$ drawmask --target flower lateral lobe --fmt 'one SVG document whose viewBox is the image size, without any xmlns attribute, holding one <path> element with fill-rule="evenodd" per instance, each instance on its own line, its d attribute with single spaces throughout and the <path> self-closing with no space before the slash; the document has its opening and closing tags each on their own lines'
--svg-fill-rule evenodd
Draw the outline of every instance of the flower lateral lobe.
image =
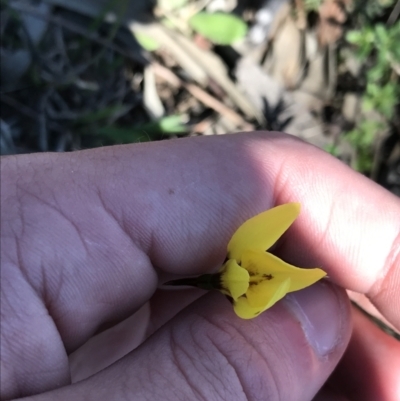
<svg viewBox="0 0 400 401">
<path fill-rule="evenodd" d="M 257 317 L 259 314 L 273 306 L 276 302 L 283 298 L 286 294 L 290 284 L 290 280 L 289 278 L 278 284 L 280 285 L 274 287 L 268 286 L 265 282 L 252 288 L 243 296 L 238 298 L 238 300 L 233 304 L 234 310 L 237 316 L 243 319 L 251 319 Z"/>
<path fill-rule="evenodd" d="M 313 284 L 325 276 L 327 275 L 322 269 L 316 268 L 309 269 L 299 268 L 285 262 L 273 254 L 265 252 L 244 251 L 242 258 L 242 266 L 249 272 L 250 278 L 250 287 L 253 284 L 259 284 L 263 281 L 267 281 L 272 285 L 276 282 L 282 282 L 289 278 L 290 278 L 290 285 L 287 292 L 291 292 L 303 289 Z"/>
</svg>

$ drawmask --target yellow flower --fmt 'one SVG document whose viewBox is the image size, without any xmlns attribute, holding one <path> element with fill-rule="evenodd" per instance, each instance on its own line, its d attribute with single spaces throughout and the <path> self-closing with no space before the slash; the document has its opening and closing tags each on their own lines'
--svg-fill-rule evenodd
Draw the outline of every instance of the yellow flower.
<svg viewBox="0 0 400 401">
<path fill-rule="evenodd" d="M 243 319 L 253 318 L 272 306 L 289 292 L 300 290 L 313 284 L 325 276 L 325 272 L 319 268 L 309 269 L 303 269 L 290 265 L 267 251 L 291 225 L 300 213 L 300 203 L 288 203 L 271 209 L 253 217 L 240 226 L 231 239 L 228 245 L 226 262 L 217 273 L 204 275 L 194 278 L 175 280 L 168 283 L 174 285 L 190 285 L 206 289 L 218 289 L 232 300 L 235 313 Z"/>
</svg>

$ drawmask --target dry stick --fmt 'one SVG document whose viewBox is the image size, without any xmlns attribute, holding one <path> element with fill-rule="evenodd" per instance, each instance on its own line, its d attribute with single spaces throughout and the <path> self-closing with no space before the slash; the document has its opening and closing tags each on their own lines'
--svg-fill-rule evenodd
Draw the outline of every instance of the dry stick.
<svg viewBox="0 0 400 401">
<path fill-rule="evenodd" d="M 3 102 L 14 109 L 18 112 L 36 121 L 39 121 L 39 116 L 38 112 L 32 109 L 27 106 L 4 93 L 0 93 L 0 101 Z M 53 122 L 49 121 L 47 124 L 49 128 L 59 131 L 64 127 L 60 124 Z"/>
<path fill-rule="evenodd" d="M 195 133 L 199 133 L 204 134 L 205 131 L 210 128 L 213 122 L 212 122 L 210 118 L 205 118 L 193 126 L 193 130 Z"/>
<path fill-rule="evenodd" d="M 304 0 L 295 0 L 295 10 L 297 14 L 296 17 L 296 21 L 299 29 L 304 30 L 305 30 L 306 26 L 306 17 L 305 4 Z"/>
<path fill-rule="evenodd" d="M 245 130 L 254 130 L 253 126 L 245 121 L 240 115 L 231 109 L 199 87 L 194 84 L 188 84 L 184 83 L 185 89 L 200 101 L 207 106 L 213 109 L 222 115 L 229 119 L 235 124 Z"/>
<path fill-rule="evenodd" d="M 47 127 L 48 124 L 46 112 L 46 108 L 48 101 L 50 94 L 51 96 L 52 89 L 48 89 L 41 98 L 39 103 L 38 118 L 38 146 L 41 151 L 45 152 L 49 150 L 49 145 L 48 141 L 49 137 Z"/>
<path fill-rule="evenodd" d="M 388 26 L 389 25 L 393 25 L 396 21 L 400 13 L 400 0 L 398 0 L 389 17 L 387 21 Z"/>
<path fill-rule="evenodd" d="M 0 100 L 22 114 L 36 121 L 39 125 L 39 129 L 42 129 L 43 125 L 43 121 L 42 118 L 44 118 L 43 113 L 39 113 L 36 111 L 23 104 L 11 97 L 3 93 L 0 93 Z M 63 132 L 63 128 L 60 124 L 49 121 L 46 121 L 45 124 L 51 129 L 58 132 L 61 136 L 60 141 L 65 135 Z"/>
<path fill-rule="evenodd" d="M 30 118 L 38 121 L 38 117 L 37 112 L 22 103 L 21 103 L 13 98 L 5 94 L 0 92 L 0 100 L 21 113 Z"/>
<path fill-rule="evenodd" d="M 249 131 L 254 130 L 254 126 L 248 123 L 236 112 L 228 107 L 195 84 L 184 82 L 175 74 L 171 71 L 160 64 L 154 62 L 152 65 L 154 73 L 175 87 L 183 87 L 193 96 L 205 105 L 209 107 L 230 120 L 239 127 L 244 130 Z"/>
</svg>

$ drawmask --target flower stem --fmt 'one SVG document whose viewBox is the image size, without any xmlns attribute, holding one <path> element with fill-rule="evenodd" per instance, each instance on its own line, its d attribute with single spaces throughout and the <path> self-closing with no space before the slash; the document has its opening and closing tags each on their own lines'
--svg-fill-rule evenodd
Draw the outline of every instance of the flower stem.
<svg viewBox="0 0 400 401">
<path fill-rule="evenodd" d="M 166 282 L 165 285 L 180 286 L 190 286 L 199 288 L 207 290 L 216 289 L 221 289 L 221 284 L 220 273 L 215 274 L 205 274 L 197 277 L 177 279 Z"/>
</svg>

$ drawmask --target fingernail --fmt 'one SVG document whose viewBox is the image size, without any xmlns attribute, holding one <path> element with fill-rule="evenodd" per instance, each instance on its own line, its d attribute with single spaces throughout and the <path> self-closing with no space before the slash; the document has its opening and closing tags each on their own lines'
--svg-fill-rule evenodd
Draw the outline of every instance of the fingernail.
<svg viewBox="0 0 400 401">
<path fill-rule="evenodd" d="M 306 289 L 292 293 L 287 295 L 284 302 L 299 322 L 309 343 L 318 355 L 324 356 L 330 353 L 341 340 L 342 330 L 343 312 L 344 306 L 339 297 L 339 295 L 331 284 L 320 282 Z"/>
</svg>

